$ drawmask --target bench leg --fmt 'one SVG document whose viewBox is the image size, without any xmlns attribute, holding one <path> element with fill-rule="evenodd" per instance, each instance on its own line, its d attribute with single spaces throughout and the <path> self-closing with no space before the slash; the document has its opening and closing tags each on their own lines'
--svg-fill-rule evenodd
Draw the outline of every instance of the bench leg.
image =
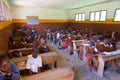
<svg viewBox="0 0 120 80">
<path fill-rule="evenodd" d="M 54 69 L 55 68 L 55 64 L 53 62 L 51 65 L 51 69 Z"/>
<path fill-rule="evenodd" d="M 102 78 L 103 76 L 105 63 L 104 59 L 102 57 L 98 57 L 99 64 L 98 68 L 97 75 Z"/>
</svg>

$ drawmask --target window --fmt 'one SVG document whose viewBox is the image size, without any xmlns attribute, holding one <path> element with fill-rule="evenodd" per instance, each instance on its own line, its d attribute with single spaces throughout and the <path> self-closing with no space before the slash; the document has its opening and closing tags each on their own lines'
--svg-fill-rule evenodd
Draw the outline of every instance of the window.
<svg viewBox="0 0 120 80">
<path fill-rule="evenodd" d="M 39 24 L 39 20 L 38 16 L 27 16 L 27 24 L 30 25 L 38 25 Z"/>
<path fill-rule="evenodd" d="M 77 13 L 75 16 L 75 21 L 85 21 L 85 13 Z"/>
<path fill-rule="evenodd" d="M 3 21 L 5 19 L 3 17 L 2 6 L 1 0 L 0 1 L 0 21 Z"/>
<path fill-rule="evenodd" d="M 90 12 L 90 21 L 106 21 L 107 11 L 93 11 L 95 12 Z"/>
<path fill-rule="evenodd" d="M 3 2 L 4 13 L 6 21 L 8 21 L 12 20 L 11 16 L 10 11 L 7 5 Z"/>
<path fill-rule="evenodd" d="M 100 12 L 96 12 L 95 15 L 95 21 L 99 21 L 100 19 Z"/>
<path fill-rule="evenodd" d="M 78 17 L 78 21 L 82 21 L 82 14 L 78 14 L 79 16 Z"/>
<path fill-rule="evenodd" d="M 79 14 L 76 14 L 75 17 L 75 21 L 79 21 Z"/>
<path fill-rule="evenodd" d="M 107 15 L 107 11 L 101 11 L 100 21 L 106 21 Z"/>
<path fill-rule="evenodd" d="M 85 21 L 85 13 L 81 13 L 81 21 Z"/>
<path fill-rule="evenodd" d="M 91 12 L 90 15 L 90 21 L 94 21 L 95 19 L 95 12 Z"/>
<path fill-rule="evenodd" d="M 114 16 L 114 21 L 120 21 L 120 9 L 116 9 Z"/>
</svg>

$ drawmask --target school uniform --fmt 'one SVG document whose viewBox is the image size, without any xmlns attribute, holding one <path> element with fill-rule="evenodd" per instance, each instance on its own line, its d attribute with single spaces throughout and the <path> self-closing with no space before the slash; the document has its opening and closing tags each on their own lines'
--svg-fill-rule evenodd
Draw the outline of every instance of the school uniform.
<svg viewBox="0 0 120 80">
<path fill-rule="evenodd" d="M 91 65 L 90 61 L 93 61 L 94 66 L 97 67 L 98 67 L 98 61 L 96 56 L 93 55 L 96 54 L 97 50 L 95 46 L 89 47 L 91 46 L 87 46 L 86 49 L 86 64 L 89 68 Z"/>
<path fill-rule="evenodd" d="M 29 55 L 27 60 L 26 69 L 30 69 L 33 73 L 38 73 L 38 68 L 41 67 L 42 67 L 42 58 L 39 56 L 37 56 L 37 58 L 32 57 L 32 55 Z"/>
<path fill-rule="evenodd" d="M 10 62 L 10 70 L 12 71 L 12 75 L 10 76 L 7 75 L 1 71 L 0 72 L 0 80 L 13 80 L 15 78 L 19 78 L 20 74 L 16 67 L 16 65 L 14 63 Z"/>
</svg>

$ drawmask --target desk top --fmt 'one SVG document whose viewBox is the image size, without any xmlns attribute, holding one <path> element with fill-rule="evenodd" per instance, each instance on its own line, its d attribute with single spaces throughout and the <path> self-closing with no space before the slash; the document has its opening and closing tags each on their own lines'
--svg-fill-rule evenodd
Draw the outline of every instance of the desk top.
<svg viewBox="0 0 120 80">
<path fill-rule="evenodd" d="M 72 40 L 72 42 L 85 42 L 87 40 Z"/>
<path fill-rule="evenodd" d="M 120 58 L 120 49 L 119 50 L 113 51 L 112 52 L 104 52 L 103 54 L 97 54 L 97 55 L 100 60 L 102 58 L 104 61 L 114 60 L 114 59 L 117 59 Z M 106 53 L 105 55 L 104 53 Z M 107 54 L 107 55 L 106 55 Z"/>
<path fill-rule="evenodd" d="M 117 51 L 105 52 L 103 52 L 103 54 L 108 55 L 113 55 L 120 54 L 120 49 L 115 50 Z"/>
<path fill-rule="evenodd" d="M 16 50 L 19 51 L 30 50 L 33 48 L 21 48 L 19 49 L 14 49 L 7 51 L 10 53 Z"/>
<path fill-rule="evenodd" d="M 73 80 L 74 76 L 74 72 L 69 68 L 63 68 L 65 67 L 61 68 L 57 68 L 46 71 L 41 73 L 29 76 L 26 77 L 22 77 L 22 80 Z"/>
<path fill-rule="evenodd" d="M 87 43 L 83 43 L 85 44 L 80 44 L 84 46 L 89 46 L 89 44 Z"/>
</svg>

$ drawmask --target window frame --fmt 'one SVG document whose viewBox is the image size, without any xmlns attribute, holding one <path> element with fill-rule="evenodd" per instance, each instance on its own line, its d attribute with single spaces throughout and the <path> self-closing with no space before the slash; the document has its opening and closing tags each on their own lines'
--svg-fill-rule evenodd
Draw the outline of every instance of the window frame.
<svg viewBox="0 0 120 80">
<path fill-rule="evenodd" d="M 89 14 L 89 21 L 90 21 L 93 22 L 95 21 L 95 11 L 93 11 L 92 10 Z M 93 13 L 94 12 L 94 20 L 92 21 L 91 20 L 91 13 Z"/>
<path fill-rule="evenodd" d="M 120 19 L 119 21 L 115 21 L 116 11 L 119 10 L 120 10 L 120 8 L 116 8 L 118 9 L 115 9 L 113 19 L 114 22 L 120 22 Z"/>
<path fill-rule="evenodd" d="M 104 11 L 106 11 L 106 14 L 105 21 L 101 21 L 101 13 L 100 16 L 100 22 L 104 22 L 107 21 L 107 10 L 101 10 L 101 12 Z"/>
<path fill-rule="evenodd" d="M 8 7 L 4 1 L 3 4 L 4 12 L 5 20 L 8 21 L 9 21 L 9 19 L 8 15 L 9 15 L 8 11 Z"/>
<path fill-rule="evenodd" d="M 90 22 L 103 22 L 107 21 L 107 10 L 101 10 L 97 11 L 93 11 L 89 12 L 89 20 Z M 101 13 L 102 11 L 106 11 L 106 17 L 104 21 L 101 20 Z M 99 20 L 97 21 L 96 20 L 95 16 L 96 18 L 96 12 L 99 12 Z M 94 20 L 92 21 L 91 18 L 91 13 L 94 13 Z"/>
<path fill-rule="evenodd" d="M 81 23 L 82 21 L 83 23 L 86 19 L 86 13 L 84 12 L 82 12 L 81 15 Z M 82 20 L 83 16 L 82 15 L 85 14 L 85 17 L 83 22 L 83 19 Z"/>
<path fill-rule="evenodd" d="M 79 22 L 79 13 L 75 13 L 75 17 L 74 21 L 77 22 Z M 76 20 L 76 15 L 78 15 L 78 20 Z"/>
<path fill-rule="evenodd" d="M 85 22 L 86 18 L 86 13 L 84 12 L 80 13 L 75 13 L 75 19 L 74 20 L 75 22 Z M 82 15 L 85 14 L 85 18 L 84 21 L 83 20 L 82 18 L 84 17 Z M 76 15 L 78 15 L 78 20 L 76 20 Z M 81 15 L 81 19 L 79 19 L 79 16 Z"/>
<path fill-rule="evenodd" d="M 2 0 L 0 0 L 0 4 L 1 12 L 1 17 L 0 22 L 3 22 L 4 21 L 4 17 L 3 12 Z"/>
</svg>

